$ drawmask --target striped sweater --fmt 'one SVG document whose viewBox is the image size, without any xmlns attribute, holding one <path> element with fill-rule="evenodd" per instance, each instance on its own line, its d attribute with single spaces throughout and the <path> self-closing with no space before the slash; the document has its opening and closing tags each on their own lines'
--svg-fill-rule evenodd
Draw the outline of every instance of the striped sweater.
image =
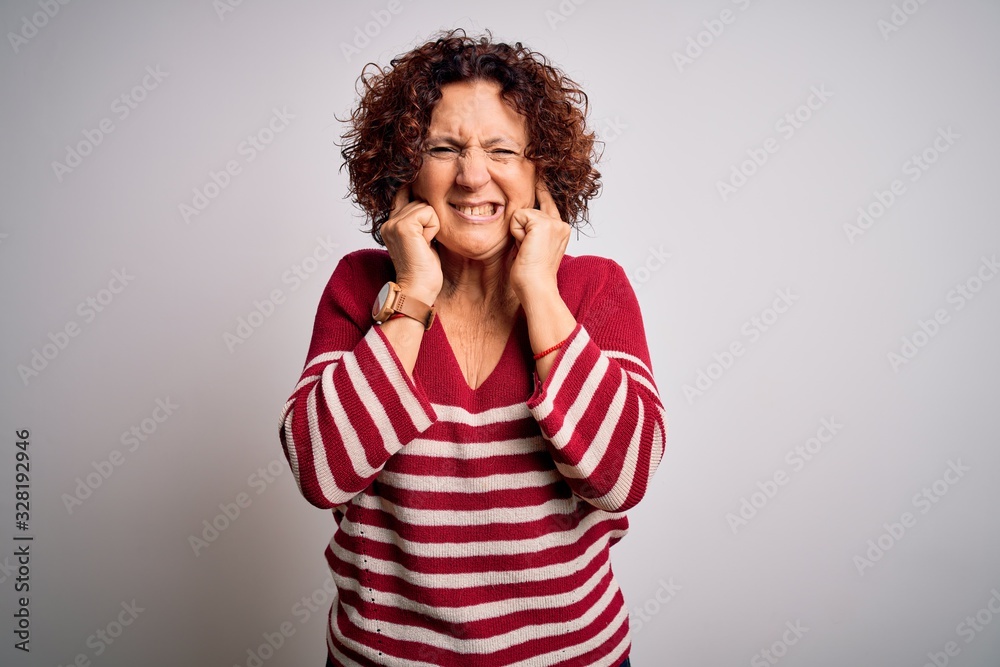
<svg viewBox="0 0 1000 667">
<path fill-rule="evenodd" d="M 556 357 L 544 383 L 534 369 L 525 314 L 521 308 L 497 367 L 475 391 L 469 387 L 440 324 L 424 333 L 411 380 L 380 327 L 372 324 L 371 307 L 381 286 L 396 276 L 387 251 L 365 248 L 342 257 L 322 295 L 303 374 L 280 415 L 280 441 L 299 488 L 310 504 L 332 510 L 338 525 L 325 554 L 338 590 L 327 624 L 328 655 L 334 665 L 448 666 L 617 666 L 629 654 L 629 613 L 611 568 L 608 549 L 628 532 L 625 511 L 640 501 L 661 459 L 667 423 L 654 381 L 638 302 L 622 268 L 612 260 L 595 256 L 563 257 L 557 276 L 559 291 L 578 323 Z"/>
</svg>

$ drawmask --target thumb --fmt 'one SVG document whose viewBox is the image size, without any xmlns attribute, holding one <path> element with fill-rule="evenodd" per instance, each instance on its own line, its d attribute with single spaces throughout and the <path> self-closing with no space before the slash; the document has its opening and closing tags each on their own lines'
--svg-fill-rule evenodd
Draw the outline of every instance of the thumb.
<svg viewBox="0 0 1000 667">
<path fill-rule="evenodd" d="M 394 196 L 393 201 L 392 210 L 389 216 L 394 216 L 399 213 L 402 208 L 411 201 L 411 196 L 409 184 L 404 184 L 399 188 Z"/>
</svg>

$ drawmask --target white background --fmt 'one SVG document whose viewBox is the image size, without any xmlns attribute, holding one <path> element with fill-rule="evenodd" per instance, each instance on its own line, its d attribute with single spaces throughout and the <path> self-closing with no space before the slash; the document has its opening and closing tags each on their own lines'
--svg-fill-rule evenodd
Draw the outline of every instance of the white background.
<svg viewBox="0 0 1000 667">
<path fill-rule="evenodd" d="M 317 301 L 340 255 L 373 244 L 346 199 L 346 173 L 335 145 L 355 99 L 355 82 L 366 61 L 384 64 L 446 27 L 489 28 L 546 54 L 584 87 L 591 99 L 591 123 L 608 144 L 602 164 L 604 192 L 592 207 L 592 226 L 570 242 L 569 255 L 602 254 L 619 262 L 631 275 L 642 309 L 654 369 L 670 424 L 666 456 L 646 498 L 630 513 L 632 532 L 611 553 L 633 617 L 633 663 L 637 666 L 772 664 L 759 651 L 773 649 L 781 666 L 921 666 L 935 654 L 958 667 L 996 667 L 1000 663 L 1000 506 L 997 373 L 1000 284 L 984 261 L 998 257 L 997 193 L 1000 4 L 987 0 L 792 2 L 243 2 L 228 12 L 209 1 L 53 3 L 48 18 L 37 1 L 5 2 L 2 74 L 0 664 L 68 665 L 81 654 L 94 665 L 255 665 L 250 654 L 285 623 L 295 631 L 264 665 L 323 665 L 326 573 L 322 552 L 335 527 L 330 514 L 311 508 L 297 492 L 277 440 L 277 417 L 303 366 Z M 14 535 L 34 534 L 30 571 L 31 654 L 14 650 Z M 14 454 L 17 428 L 31 430 L 31 530 L 14 528 Z M 237 159 L 242 170 L 187 222 L 178 209 Z M 251 502 L 222 532 L 195 553 L 194 537 L 242 492 Z M 257 303 L 281 289 L 281 303 L 238 345 L 226 343 Z M 275 108 L 295 116 L 249 162 L 239 147 L 267 126 Z M 821 419 L 843 424 L 827 444 L 800 465 L 785 455 L 817 435 Z M 113 129 L 67 173 L 52 166 L 110 118 Z M 337 256 L 306 263 L 314 272 L 297 285 L 286 273 L 313 255 L 321 238 L 337 244 Z M 166 74 L 123 119 L 121 97 L 141 85 L 149 67 Z M 143 609 L 110 645 L 95 639 L 130 602 Z M 876 211 L 896 178 L 900 192 L 881 215 L 852 234 L 860 206 Z M 66 506 L 116 449 L 121 455 L 86 500 Z M 132 450 L 121 434 L 146 423 L 145 440 Z M 161 423 L 151 421 L 158 399 L 179 406 Z M 134 276 L 117 295 L 107 291 L 115 270 Z M 734 192 L 719 193 L 734 171 L 752 173 Z M 794 644 L 783 643 L 786 622 L 809 629 Z M 303 595 L 323 600 L 322 612 L 303 614 Z M 769 312 L 779 290 L 793 295 L 792 306 Z M 763 165 L 741 164 L 775 139 Z M 943 482 L 950 462 L 968 470 Z"/>
</svg>

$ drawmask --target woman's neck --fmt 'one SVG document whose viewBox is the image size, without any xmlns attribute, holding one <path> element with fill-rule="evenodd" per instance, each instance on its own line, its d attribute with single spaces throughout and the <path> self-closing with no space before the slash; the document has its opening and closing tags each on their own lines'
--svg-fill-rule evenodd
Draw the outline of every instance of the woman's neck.
<svg viewBox="0 0 1000 667">
<path fill-rule="evenodd" d="M 502 251 L 491 257 L 480 260 L 466 258 L 451 252 L 439 245 L 438 250 L 442 265 L 443 285 L 437 301 L 444 301 L 448 308 L 466 311 L 475 311 L 482 309 L 496 313 L 508 313 L 517 301 L 509 282 L 509 264 L 512 257 L 513 244 L 508 244 Z"/>
</svg>

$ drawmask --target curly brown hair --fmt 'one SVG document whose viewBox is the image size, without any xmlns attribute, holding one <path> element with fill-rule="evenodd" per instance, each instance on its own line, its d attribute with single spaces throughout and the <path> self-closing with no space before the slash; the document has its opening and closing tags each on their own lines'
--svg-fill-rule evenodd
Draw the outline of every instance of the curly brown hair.
<svg viewBox="0 0 1000 667">
<path fill-rule="evenodd" d="M 461 28 L 440 33 L 438 38 L 392 60 L 384 70 L 375 63 L 366 64 L 357 82 L 361 101 L 346 121 L 350 128 L 342 135 L 341 154 L 350 176 L 349 197 L 365 212 L 370 232 L 377 243 L 384 246 L 379 229 L 390 216 L 394 197 L 399 188 L 413 181 L 421 167 L 423 146 L 433 109 L 445 84 L 461 81 L 490 80 L 501 84 L 501 98 L 527 120 L 529 143 L 525 152 L 552 196 L 563 219 L 576 228 L 589 221 L 588 202 L 601 192 L 600 173 L 593 167 L 600 160 L 595 133 L 587 129 L 588 99 L 581 87 L 539 53 L 520 44 L 493 43 L 490 31 L 479 37 L 470 37 Z"/>
</svg>

